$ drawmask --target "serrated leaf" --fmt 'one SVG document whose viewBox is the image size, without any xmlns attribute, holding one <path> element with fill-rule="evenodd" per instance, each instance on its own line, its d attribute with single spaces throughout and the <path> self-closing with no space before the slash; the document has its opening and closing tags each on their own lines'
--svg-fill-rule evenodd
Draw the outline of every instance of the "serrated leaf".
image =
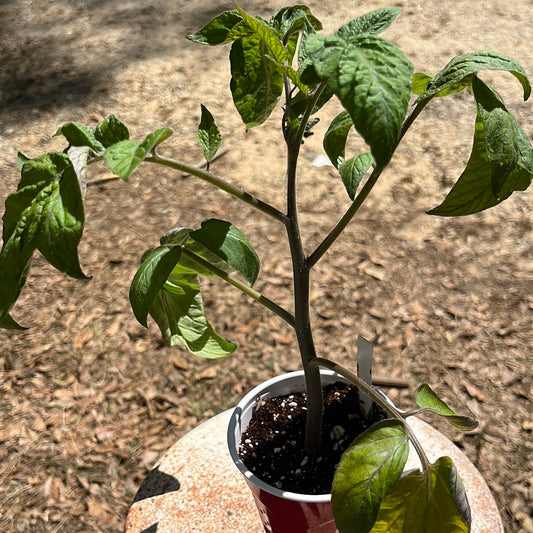
<svg viewBox="0 0 533 533">
<path fill-rule="evenodd" d="M 281 41 L 277 32 L 267 23 L 257 18 L 251 16 L 237 6 L 237 11 L 244 21 L 264 45 L 266 54 L 273 58 L 277 63 L 282 64 L 288 60 L 287 50 Z"/>
<path fill-rule="evenodd" d="M 231 72 L 232 76 L 230 86 L 234 103 L 243 121 L 248 129 L 260 125 L 270 116 L 278 101 L 283 91 L 283 76 L 266 56 L 267 51 L 264 43 L 258 35 L 253 35 L 234 42 L 231 48 L 230 56 Z"/>
<path fill-rule="evenodd" d="M 100 153 L 104 151 L 104 146 L 96 138 L 94 133 L 82 124 L 75 122 L 70 122 L 60 127 L 55 134 L 55 136 L 62 135 L 66 138 L 70 146 L 87 146 L 96 153 Z"/>
<path fill-rule="evenodd" d="M 271 20 L 271 24 L 276 27 L 285 40 L 294 33 L 301 31 L 308 25 L 317 31 L 322 30 L 322 24 L 311 12 L 309 7 L 302 5 L 291 6 L 283 8 L 274 15 Z"/>
<path fill-rule="evenodd" d="M 492 51 L 483 51 L 456 57 L 449 62 L 442 71 L 437 74 L 429 83 L 425 92 L 419 97 L 419 101 L 429 99 L 443 93 L 443 91 L 456 87 L 452 92 L 457 92 L 457 88 L 469 86 L 472 78 L 481 70 L 499 70 L 508 71 L 517 78 L 523 87 L 524 95 L 524 101 L 528 99 L 531 93 L 531 85 L 523 68 L 515 61 L 507 57 Z"/>
<path fill-rule="evenodd" d="M 419 470 L 414 471 L 403 477 L 398 482 L 383 500 L 378 516 L 371 533 L 468 533 L 470 529 L 470 511 L 464 487 L 460 481 L 456 470 L 450 458 L 441 456 L 430 468 L 430 478 L 429 483 Z"/>
<path fill-rule="evenodd" d="M 345 161 L 339 166 L 339 170 L 343 183 L 350 198 L 353 201 L 355 197 L 358 187 L 362 179 L 368 170 L 373 165 L 374 159 L 370 153 L 364 153 Z"/>
<path fill-rule="evenodd" d="M 307 53 L 312 60 L 314 70 L 318 76 L 338 97 L 351 118 L 356 129 L 370 147 L 377 167 L 382 168 L 388 163 L 399 141 L 402 125 L 406 114 L 411 90 L 412 65 L 402 52 L 390 43 L 374 35 L 364 34 L 351 39 L 349 43 L 335 35 L 324 39 L 316 35 L 310 35 L 306 42 Z"/>
<path fill-rule="evenodd" d="M 515 119 L 506 109 L 497 93 L 476 77 L 472 81 L 472 89 L 476 100 L 477 112 L 472 152 L 465 169 L 442 203 L 427 213 L 440 216 L 460 216 L 476 213 L 501 203 L 515 191 L 524 190 L 529 186 L 533 177 L 533 149 L 529 140 Z"/>
<path fill-rule="evenodd" d="M 223 44 L 231 42 L 232 38 L 229 38 L 230 31 L 235 28 L 238 24 L 242 22 L 242 18 L 236 10 L 231 10 L 222 13 L 216 17 L 194 34 L 188 35 L 187 39 L 197 43 L 212 46 Z"/>
<path fill-rule="evenodd" d="M 415 394 L 415 401 L 417 405 L 424 409 L 443 417 L 452 425 L 456 428 L 462 431 L 470 431 L 474 429 L 478 426 L 478 422 L 471 417 L 458 415 L 431 389 L 429 385 L 424 383 L 419 386 Z"/>
<path fill-rule="evenodd" d="M 335 167 L 338 168 L 345 158 L 345 151 L 346 143 L 349 132 L 353 125 L 352 119 L 347 111 L 343 111 L 334 118 L 324 136 L 323 142 L 323 146 L 330 160 Z"/>
<path fill-rule="evenodd" d="M 238 272 L 252 285 L 255 283 L 259 272 L 259 259 L 254 249 L 241 231 L 229 222 L 213 219 L 209 219 L 202 222 L 201 229 L 194 231 L 190 234 L 191 239 L 201 244 L 207 249 L 225 262 Z"/>
<path fill-rule="evenodd" d="M 129 138 L 129 132 L 126 126 L 114 115 L 109 115 L 105 120 L 98 124 L 95 130 L 95 138 L 106 148 L 121 141 L 128 140 Z"/>
<path fill-rule="evenodd" d="M 298 72 L 290 66 L 281 64 L 276 61 L 268 55 L 264 56 L 272 61 L 273 66 L 281 73 L 291 80 L 296 87 L 300 90 L 302 94 L 308 96 L 309 90 L 307 86 L 301 82 Z"/>
<path fill-rule="evenodd" d="M 401 12 L 401 8 L 382 8 L 370 12 L 355 19 L 340 27 L 335 34 L 339 37 L 348 42 L 363 34 L 379 34 L 391 25 Z"/>
<path fill-rule="evenodd" d="M 201 119 L 198 130 L 198 141 L 203 151 L 207 163 L 210 163 L 216 154 L 222 143 L 222 137 L 218 127 L 212 115 L 204 105 L 201 105 Z"/>
<path fill-rule="evenodd" d="M 360 435 L 343 455 L 334 475 L 331 503 L 336 525 L 339 533 L 368 533 L 375 521 L 383 498 L 398 481 L 401 475 L 409 453 L 409 447 L 404 422 L 388 419 L 377 423 Z"/>
<path fill-rule="evenodd" d="M 157 130 L 150 134 L 141 142 L 130 140 L 124 140 L 107 148 L 104 153 L 104 159 L 109 169 L 116 175 L 127 181 L 132 173 L 154 148 L 166 140 L 172 135 L 172 131 L 168 128 L 163 128 Z"/>
<path fill-rule="evenodd" d="M 173 346 L 183 346 L 195 355 L 206 358 L 219 358 L 229 355 L 236 349 L 237 345 L 227 341 L 215 332 L 205 316 L 198 280 L 196 276 L 182 277 L 180 283 L 173 283 L 181 290 L 173 291 L 163 289 L 157 295 L 149 312 L 158 325 L 166 342 Z"/>
</svg>

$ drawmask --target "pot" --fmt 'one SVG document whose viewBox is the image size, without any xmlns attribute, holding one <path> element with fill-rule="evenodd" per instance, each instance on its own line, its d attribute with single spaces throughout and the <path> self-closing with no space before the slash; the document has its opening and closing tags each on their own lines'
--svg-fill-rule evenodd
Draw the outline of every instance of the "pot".
<svg viewBox="0 0 533 533">
<path fill-rule="evenodd" d="M 259 385 L 250 391 L 239 403 L 231 415 L 227 437 L 230 454 L 233 461 L 244 477 L 254 497 L 265 531 L 269 533 L 336 533 L 336 529 L 331 507 L 331 494 L 313 495 L 299 494 L 278 489 L 267 484 L 253 474 L 240 459 L 238 452 L 242 432 L 247 428 L 256 405 L 266 398 L 305 391 L 304 371 L 296 371 L 273 378 Z M 323 385 L 340 381 L 347 382 L 344 378 L 329 370 L 321 370 L 322 381 Z"/>
</svg>

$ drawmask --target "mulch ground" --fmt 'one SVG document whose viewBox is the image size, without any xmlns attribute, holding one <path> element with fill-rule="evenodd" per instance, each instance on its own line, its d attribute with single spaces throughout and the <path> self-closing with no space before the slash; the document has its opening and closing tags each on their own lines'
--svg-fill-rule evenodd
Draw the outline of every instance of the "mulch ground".
<svg viewBox="0 0 533 533">
<path fill-rule="evenodd" d="M 244 392 L 265 378 L 298 368 L 298 354 L 291 331 L 275 317 L 222 283 L 207 282 L 206 310 L 215 327 L 241 346 L 235 355 L 220 361 L 204 361 L 163 345 L 154 324 L 147 331 L 135 322 L 128 303 L 128 287 L 144 249 L 157 244 L 160 235 L 172 227 L 196 225 L 205 217 L 230 217 L 248 236 L 263 260 L 257 288 L 290 308 L 290 267 L 282 228 L 186 176 L 144 167 L 127 182 L 113 181 L 88 187 L 86 229 L 80 250 L 82 267 L 92 278 L 88 283 L 67 279 L 36 257 L 27 288 L 12 314 L 31 329 L 23 333 L 0 333 L 0 530 L 18 532 L 120 532 L 136 490 L 161 453 L 186 432 L 214 414 L 233 406 Z M 437 204 L 467 161 L 474 114 L 467 94 L 432 105 L 409 135 L 365 209 L 314 271 L 312 293 L 317 344 L 321 354 L 350 366 L 359 332 L 376 345 L 375 374 L 409 379 L 411 390 L 391 390 L 392 398 L 405 408 L 419 381 L 428 381 L 453 407 L 470 411 L 481 421 L 477 431 L 461 436 L 435 422 L 476 464 L 492 489 L 508 532 L 533 533 L 532 375 L 533 279 L 531 192 L 514 196 L 493 211 L 455 221 L 430 218 L 423 212 Z M 127 122 L 135 139 L 168 124 L 175 132 L 164 152 L 196 164 L 202 159 L 195 137 L 200 101 L 212 111 L 221 126 L 227 152 L 212 169 L 282 207 L 283 160 L 278 135 L 279 113 L 261 129 L 245 133 L 228 97 L 227 49 L 206 50 L 183 39 L 228 5 L 195 1 L 119 2 L 21 0 L 0 5 L 0 161 L 2 202 L 17 184 L 16 151 L 32 156 L 64 147 L 52 135 L 62 123 L 75 120 L 91 125 L 111 112 Z M 454 54 L 490 47 L 519 59 L 532 76 L 530 0 L 516 0 L 511 13 L 503 0 L 475 4 L 459 0 L 451 8 L 404 0 L 402 19 L 387 35 L 413 57 L 417 70 L 436 71 Z M 309 164 L 321 152 L 320 127 L 304 148 L 301 191 L 302 227 L 311 250 L 348 200 L 332 170 Z M 312 0 L 313 11 L 333 29 L 352 16 L 381 5 L 378 0 L 339 9 Z M 508 75 L 500 87 L 531 139 L 531 104 L 521 102 L 519 84 Z M 243 1 L 244 7 L 266 14 L 281 2 Z M 90 182 L 109 176 L 102 165 L 90 171 Z"/>
</svg>

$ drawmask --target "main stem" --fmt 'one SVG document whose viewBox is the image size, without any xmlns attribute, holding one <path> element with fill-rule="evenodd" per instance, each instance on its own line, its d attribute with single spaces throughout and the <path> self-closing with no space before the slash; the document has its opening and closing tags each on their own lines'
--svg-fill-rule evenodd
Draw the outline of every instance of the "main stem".
<svg viewBox="0 0 533 533">
<path fill-rule="evenodd" d="M 312 99 L 305 114 L 301 119 L 298 131 L 292 130 L 288 122 L 284 123 L 287 152 L 287 218 L 286 227 L 292 260 L 294 297 L 294 328 L 297 340 L 304 372 L 307 397 L 307 412 L 305 442 L 305 448 L 308 455 L 315 458 L 318 454 L 320 446 L 323 410 L 323 398 L 319 367 L 310 363 L 317 357 L 312 333 L 309 302 L 310 286 L 310 272 L 311 266 L 306 257 L 302 242 L 299 225 L 297 198 L 297 164 L 304 130 L 316 100 Z M 287 92 L 287 112 L 290 112 L 290 96 Z M 321 91 L 317 91 L 317 99 Z"/>
</svg>

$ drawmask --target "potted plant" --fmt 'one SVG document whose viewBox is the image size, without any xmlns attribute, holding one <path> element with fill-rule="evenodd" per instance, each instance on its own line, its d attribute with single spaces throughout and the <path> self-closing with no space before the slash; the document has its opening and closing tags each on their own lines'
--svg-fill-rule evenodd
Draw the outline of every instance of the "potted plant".
<svg viewBox="0 0 533 533">
<path fill-rule="evenodd" d="M 229 221 L 206 219 L 199 228 L 175 228 L 162 235 L 159 246 L 146 251 L 129 290 L 134 316 L 146 327 L 149 314 L 158 325 L 165 340 L 202 357 L 215 358 L 231 354 L 237 346 L 218 335 L 204 314 L 199 277 L 215 277 L 226 281 L 272 311 L 294 329 L 303 363 L 298 386 L 288 385 L 289 404 L 304 400 L 305 426 L 303 441 L 295 446 L 305 453 L 297 469 L 321 462 L 325 406 L 323 385 L 332 379 L 331 372 L 321 372 L 321 367 L 333 371 L 343 395 L 355 392 L 341 382 L 353 383 L 357 390 L 352 412 L 342 405 L 351 420 L 360 419 L 363 431 L 355 440 L 344 438 L 343 454 L 333 478 L 331 505 L 336 525 L 329 513 L 329 495 L 324 499 L 325 511 L 304 505 L 302 515 L 320 515 L 322 522 L 311 524 L 322 531 L 470 531 L 468 501 L 451 460 L 443 457 L 431 465 L 405 419 L 426 410 L 442 416 L 462 430 L 476 427 L 471 417 L 457 415 L 423 383 L 414 398 L 420 409 L 406 413 L 398 410 L 371 382 L 368 370 L 359 375 L 321 357 L 313 340 L 309 291 L 311 273 L 365 202 L 410 127 L 433 99 L 469 90 L 477 103 L 473 148 L 467 166 L 442 203 L 429 213 L 440 216 L 462 216 L 488 209 L 529 186 L 533 172 L 533 150 L 529 140 L 494 89 L 478 77 L 479 70 L 507 70 L 519 80 L 526 100 L 532 90 L 523 68 L 513 60 L 492 52 L 480 52 L 453 58 L 437 75 L 416 74 L 403 52 L 379 35 L 391 25 L 401 10 L 394 8 L 380 9 L 354 19 L 326 38 L 318 34 L 322 25 L 306 6 L 298 5 L 282 9 L 269 20 L 251 16 L 238 7 L 220 14 L 189 39 L 209 46 L 230 44 L 231 92 L 236 107 L 248 129 L 263 124 L 282 99 L 281 135 L 286 147 L 286 209 L 282 210 L 209 171 L 222 139 L 212 114 L 202 105 L 198 139 L 206 155 L 206 170 L 162 155 L 158 148 L 173 133 L 169 128 L 158 129 L 139 141 L 130 140 L 127 127 L 113 114 L 91 129 L 72 121 L 56 131 L 68 141 L 66 150 L 30 158 L 19 153 L 20 182 L 17 190 L 7 198 L 3 224 L 3 245 L 0 255 L 0 326 L 21 329 L 10 313 L 26 281 L 34 251 L 38 249 L 53 266 L 74 278 L 85 278 L 78 259 L 78 247 L 83 231 L 87 165 L 103 160 L 114 174 L 126 181 L 143 161 L 193 175 L 223 190 L 285 227 L 292 261 L 294 306 L 290 311 L 253 288 L 259 272 L 259 259 L 248 239 Z M 299 223 L 297 179 L 300 153 L 323 107 L 336 100 L 344 107 L 331 123 L 324 137 L 324 149 L 344 184 L 352 203 L 314 250 L 306 250 Z M 355 129 L 369 149 L 353 157 L 347 155 L 349 134 Z M 422 470 L 403 473 L 410 442 L 421 459 Z M 237 409 L 234 419 L 237 424 L 252 413 L 248 405 Z M 370 348 L 362 339 L 358 356 L 368 359 Z M 237 450 L 240 438 L 234 428 L 230 431 Z M 347 427 L 338 425 L 331 429 L 343 434 Z M 275 454 L 270 454 L 266 462 L 274 463 Z M 241 452 L 237 461 L 246 462 Z M 306 517 L 304 530 L 311 526 Z"/>
</svg>

